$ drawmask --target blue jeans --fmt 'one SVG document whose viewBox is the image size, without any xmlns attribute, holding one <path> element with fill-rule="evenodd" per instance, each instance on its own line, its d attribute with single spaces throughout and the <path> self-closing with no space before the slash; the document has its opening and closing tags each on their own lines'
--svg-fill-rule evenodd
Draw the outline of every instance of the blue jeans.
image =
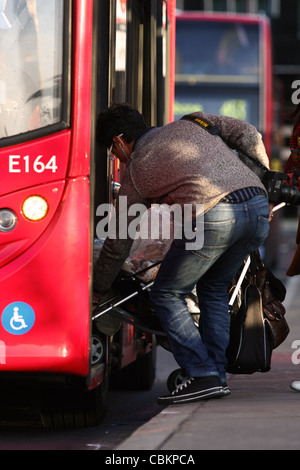
<svg viewBox="0 0 300 470">
<path fill-rule="evenodd" d="M 257 196 L 241 204 L 220 203 L 204 215 L 204 244 L 202 248 L 196 251 L 186 250 L 186 239 L 174 240 L 161 266 L 151 291 L 150 298 L 169 338 L 173 354 L 180 367 L 184 369 L 190 377 L 200 377 L 212 375 L 218 375 L 222 382 L 226 382 L 226 351 L 229 342 L 230 324 L 228 309 L 228 288 L 238 270 L 249 253 L 262 245 L 269 232 L 269 205 L 265 196 Z M 185 302 L 185 296 L 197 285 L 197 291 L 201 313 L 199 329 L 195 324 Z"/>
</svg>

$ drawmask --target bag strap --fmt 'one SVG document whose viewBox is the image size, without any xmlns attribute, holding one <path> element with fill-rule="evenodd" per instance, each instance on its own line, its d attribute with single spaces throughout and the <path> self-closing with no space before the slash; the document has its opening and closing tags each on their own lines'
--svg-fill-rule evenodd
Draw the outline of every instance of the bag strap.
<svg viewBox="0 0 300 470">
<path fill-rule="evenodd" d="M 249 269 L 252 282 L 254 281 L 258 266 L 257 259 L 257 253 L 252 251 L 250 254 L 250 265 Z"/>
<path fill-rule="evenodd" d="M 218 127 L 214 125 L 210 122 L 207 120 L 203 118 L 200 119 L 200 118 L 194 115 L 186 115 L 180 118 L 182 119 L 179 120 L 187 120 L 193 122 L 202 128 L 208 131 L 210 134 L 215 135 L 220 135 Z"/>
<path fill-rule="evenodd" d="M 213 124 L 209 121 L 203 118 L 200 118 L 194 115 L 190 114 L 189 115 L 185 115 L 179 119 L 182 120 L 186 120 L 194 123 L 203 129 L 204 129 L 210 133 L 211 135 L 215 135 L 220 137 L 223 141 L 229 148 L 234 149 L 228 143 L 220 134 L 218 127 Z M 260 161 L 251 156 L 247 154 L 244 155 L 251 160 L 260 170 L 268 171 L 268 168 L 263 165 Z"/>
<path fill-rule="evenodd" d="M 239 291 L 248 272 L 250 271 L 251 277 L 253 279 L 257 270 L 257 253 L 254 251 L 249 254 L 245 261 L 244 266 L 229 301 L 229 312 L 231 312 L 235 301 Z"/>
</svg>

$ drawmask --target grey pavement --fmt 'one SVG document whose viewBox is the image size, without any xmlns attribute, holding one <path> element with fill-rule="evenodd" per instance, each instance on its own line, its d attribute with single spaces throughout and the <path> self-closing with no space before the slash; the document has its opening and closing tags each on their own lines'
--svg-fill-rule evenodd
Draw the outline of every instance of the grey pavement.
<svg viewBox="0 0 300 470">
<path fill-rule="evenodd" d="M 119 450 L 170 450 L 174 451 L 195 450 L 300 450 L 300 393 L 290 390 L 290 383 L 295 380 L 300 380 L 300 364 L 293 364 L 292 355 L 295 362 L 300 361 L 300 310 L 299 306 L 300 276 L 287 279 L 287 296 L 284 303 L 287 312 L 286 317 L 290 327 L 291 331 L 285 342 L 273 352 L 271 372 L 263 373 L 256 373 L 252 375 L 228 375 L 228 383 L 232 392 L 229 397 L 199 402 L 183 405 L 173 405 L 163 408 L 160 413 L 138 429 L 116 449 Z"/>
</svg>

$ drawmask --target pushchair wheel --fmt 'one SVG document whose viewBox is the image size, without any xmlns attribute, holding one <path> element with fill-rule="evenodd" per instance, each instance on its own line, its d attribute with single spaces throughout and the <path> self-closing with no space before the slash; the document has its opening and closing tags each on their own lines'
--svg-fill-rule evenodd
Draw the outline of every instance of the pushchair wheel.
<svg viewBox="0 0 300 470">
<path fill-rule="evenodd" d="M 169 392 L 171 392 L 175 390 L 177 386 L 178 386 L 185 382 L 188 378 L 188 377 L 185 372 L 184 369 L 179 368 L 175 370 L 169 375 L 169 376 L 167 380 L 167 385 Z"/>
</svg>

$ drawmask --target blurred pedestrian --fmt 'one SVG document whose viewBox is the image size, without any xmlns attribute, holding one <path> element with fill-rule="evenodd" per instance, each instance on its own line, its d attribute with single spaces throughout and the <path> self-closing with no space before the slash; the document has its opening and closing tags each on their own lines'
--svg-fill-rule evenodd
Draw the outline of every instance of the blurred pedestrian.
<svg viewBox="0 0 300 470">
<path fill-rule="evenodd" d="M 292 185 L 299 186 L 300 168 L 300 102 L 294 110 L 288 117 L 293 123 L 293 130 L 292 135 L 290 139 L 290 155 L 285 168 L 285 172 L 289 174 L 290 178 L 290 182 Z M 291 277 L 300 274 L 300 216 L 298 222 L 298 227 L 296 237 L 296 241 L 297 247 L 292 261 L 288 269 L 286 274 Z M 293 381 L 290 386 L 294 390 L 300 392 L 300 381 Z"/>
<path fill-rule="evenodd" d="M 288 117 L 293 123 L 293 130 L 292 135 L 290 139 L 290 155 L 287 162 L 285 167 L 285 171 L 290 177 L 290 184 L 295 186 L 299 186 L 300 182 L 300 102 L 294 110 Z M 289 277 L 290 276 L 300 275 L 300 219 L 299 217 L 296 239 L 297 248 L 292 261 L 286 273 Z"/>
</svg>

